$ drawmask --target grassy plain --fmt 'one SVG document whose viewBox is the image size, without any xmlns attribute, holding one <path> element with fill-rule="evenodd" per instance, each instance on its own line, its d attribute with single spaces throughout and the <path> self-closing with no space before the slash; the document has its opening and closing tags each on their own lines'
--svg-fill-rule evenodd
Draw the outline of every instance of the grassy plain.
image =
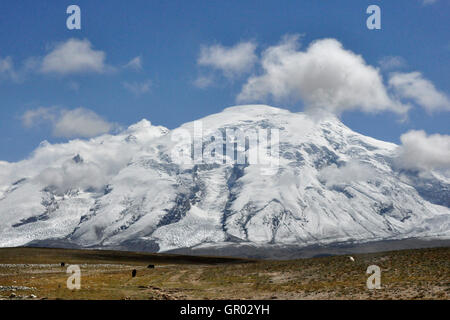
<svg viewBox="0 0 450 320">
<path fill-rule="evenodd" d="M 450 299 L 450 248 L 441 248 L 418 249 L 354 255 L 354 262 L 347 256 L 333 256 L 285 261 L 251 260 L 228 258 L 154 254 L 114 251 L 31 248 L 0 248 L 0 299 L 140 299 L 299 299 Z M 70 275 L 66 273 L 66 267 L 75 263 L 81 267 L 81 290 L 68 290 L 66 284 L 67 280 Z M 367 290 L 366 281 L 369 276 L 366 272 L 368 265 L 378 265 L 381 269 L 381 290 Z M 132 269 L 137 269 L 137 276 L 133 278 L 131 274 Z M 150 264 L 155 264 L 155 269 L 146 268 Z M 61 267 L 60 262 L 65 262 L 66 266 Z"/>
</svg>

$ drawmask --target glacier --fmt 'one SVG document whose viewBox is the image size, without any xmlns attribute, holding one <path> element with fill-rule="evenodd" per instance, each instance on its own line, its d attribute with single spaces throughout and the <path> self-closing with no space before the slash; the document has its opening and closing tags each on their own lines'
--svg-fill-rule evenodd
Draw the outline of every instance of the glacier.
<svg viewBox="0 0 450 320">
<path fill-rule="evenodd" d="M 259 246 L 304 246 L 345 242 L 367 242 L 385 240 L 417 238 L 450 239 L 450 178 L 438 172 L 423 173 L 399 168 L 395 161 L 399 146 L 362 135 L 353 131 L 332 115 L 316 116 L 263 105 L 234 106 L 199 120 L 206 136 L 218 131 L 225 136 L 229 130 L 277 130 L 276 154 L 268 154 L 277 159 L 277 167 L 268 174 L 262 166 L 254 163 L 179 161 L 173 149 L 182 149 L 190 154 L 193 148 L 190 141 L 180 143 L 178 137 L 186 132 L 194 132 L 195 121 L 170 130 L 143 120 L 116 134 L 108 134 L 87 140 L 78 139 L 58 144 L 51 144 L 45 141 L 26 159 L 18 162 L 0 162 L 0 248 L 40 244 L 88 248 L 114 248 L 160 252 L 186 248 L 253 244 Z M 208 139 L 199 147 L 208 148 Z M 245 146 L 240 152 L 251 152 Z"/>
</svg>

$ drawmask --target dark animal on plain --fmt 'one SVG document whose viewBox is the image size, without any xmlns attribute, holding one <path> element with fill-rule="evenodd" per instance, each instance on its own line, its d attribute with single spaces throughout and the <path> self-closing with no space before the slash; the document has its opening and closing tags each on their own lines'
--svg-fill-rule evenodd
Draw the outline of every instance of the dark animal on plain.
<svg viewBox="0 0 450 320">
<path fill-rule="evenodd" d="M 61 262 L 60 266 L 61 264 L 61 267 L 65 267 L 65 262 Z"/>
<path fill-rule="evenodd" d="M 135 269 L 133 270 L 132 271 L 132 277 L 135 277 L 137 273 L 137 270 Z"/>
<path fill-rule="evenodd" d="M 150 266 L 149 264 L 147 268 L 152 269 L 156 268 L 155 267 L 154 265 L 150 264 Z"/>
</svg>

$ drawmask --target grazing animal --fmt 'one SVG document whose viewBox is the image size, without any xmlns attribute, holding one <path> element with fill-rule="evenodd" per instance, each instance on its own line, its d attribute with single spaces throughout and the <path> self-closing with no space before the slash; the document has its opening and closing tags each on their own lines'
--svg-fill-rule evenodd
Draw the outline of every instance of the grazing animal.
<svg viewBox="0 0 450 320">
<path fill-rule="evenodd" d="M 155 267 L 154 265 L 150 264 L 150 266 L 149 264 L 147 268 L 152 269 L 156 268 Z"/>
<path fill-rule="evenodd" d="M 61 267 L 65 267 L 65 262 L 61 262 Z"/>
<path fill-rule="evenodd" d="M 355 262 L 355 259 L 351 256 L 349 256 L 349 259 L 353 262 Z"/>
<path fill-rule="evenodd" d="M 132 277 L 135 277 L 137 273 L 137 270 L 135 269 L 133 270 L 132 271 Z"/>
</svg>

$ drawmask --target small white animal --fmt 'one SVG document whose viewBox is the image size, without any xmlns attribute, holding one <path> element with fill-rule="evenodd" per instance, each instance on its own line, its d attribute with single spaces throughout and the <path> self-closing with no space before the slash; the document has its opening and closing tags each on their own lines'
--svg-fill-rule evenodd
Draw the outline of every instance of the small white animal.
<svg viewBox="0 0 450 320">
<path fill-rule="evenodd" d="M 353 262 L 355 262 L 355 259 L 351 256 L 349 256 L 349 259 Z"/>
</svg>

